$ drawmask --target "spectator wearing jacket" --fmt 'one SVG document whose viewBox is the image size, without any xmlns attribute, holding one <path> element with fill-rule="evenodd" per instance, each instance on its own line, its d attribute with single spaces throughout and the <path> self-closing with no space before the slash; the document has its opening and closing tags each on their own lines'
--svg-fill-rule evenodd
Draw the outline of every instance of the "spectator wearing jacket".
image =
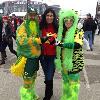
<svg viewBox="0 0 100 100">
<path fill-rule="evenodd" d="M 15 54 L 17 57 L 17 54 L 15 50 L 13 49 L 13 45 L 12 32 L 10 21 L 9 22 L 8 16 L 3 16 L 3 21 L 2 34 L 2 52 L 3 56 L 2 54 L 2 60 L 1 64 L 5 64 L 5 57 L 6 53 L 5 50 L 8 45 L 10 52 L 11 50 L 11 53 Z M 3 55 L 3 53 L 4 53 L 4 54 Z"/>
<path fill-rule="evenodd" d="M 92 44 L 94 44 L 95 33 L 97 28 L 97 21 L 96 20 L 92 18 L 93 19 L 93 23 L 92 34 Z"/>
<path fill-rule="evenodd" d="M 84 38 L 89 41 L 89 45 L 92 52 L 93 49 L 93 44 L 92 46 L 93 42 L 93 39 L 92 34 L 94 27 L 94 20 L 92 18 L 90 13 L 88 15 L 87 13 L 87 18 L 84 22 L 83 25 L 84 34 Z"/>
<path fill-rule="evenodd" d="M 13 34 L 13 38 L 16 39 L 16 35 L 17 25 L 17 19 L 15 15 L 16 14 L 13 14 L 11 20 L 11 22 L 13 26 L 13 31 L 14 29 Z"/>
<path fill-rule="evenodd" d="M 3 48 L 3 42 L 2 33 L 3 23 L 1 15 L 0 17 L 0 46 L 1 58 L 0 65 L 5 64 L 6 53 L 4 49 Z"/>
</svg>

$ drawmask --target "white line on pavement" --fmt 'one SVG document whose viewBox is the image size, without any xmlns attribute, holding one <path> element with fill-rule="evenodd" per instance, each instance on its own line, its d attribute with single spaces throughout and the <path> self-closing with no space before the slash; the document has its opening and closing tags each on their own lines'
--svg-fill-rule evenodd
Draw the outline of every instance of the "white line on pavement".
<svg viewBox="0 0 100 100">
<path fill-rule="evenodd" d="M 90 87 L 88 78 L 87 73 L 85 67 L 83 69 L 84 76 L 86 83 L 86 88 L 90 90 Z"/>
</svg>

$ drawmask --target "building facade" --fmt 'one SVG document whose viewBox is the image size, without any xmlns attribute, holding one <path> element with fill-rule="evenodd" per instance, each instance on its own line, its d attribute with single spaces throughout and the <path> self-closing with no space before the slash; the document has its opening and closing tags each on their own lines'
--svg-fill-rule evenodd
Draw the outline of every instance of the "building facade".
<svg viewBox="0 0 100 100">
<path fill-rule="evenodd" d="M 27 12 L 27 1 L 23 0 L 18 0 L 14 1 L 9 1 L 3 2 L 0 6 L 0 14 L 3 15 L 8 15 L 12 13 L 13 12 Z M 43 13 L 46 9 L 48 5 L 44 3 L 35 1 L 30 1 L 29 3 L 31 4 L 29 6 L 36 8 L 38 13 L 40 14 L 44 14 Z"/>
<path fill-rule="evenodd" d="M 100 19 L 100 0 L 97 1 L 96 12 L 96 18 L 99 19 Z"/>
</svg>

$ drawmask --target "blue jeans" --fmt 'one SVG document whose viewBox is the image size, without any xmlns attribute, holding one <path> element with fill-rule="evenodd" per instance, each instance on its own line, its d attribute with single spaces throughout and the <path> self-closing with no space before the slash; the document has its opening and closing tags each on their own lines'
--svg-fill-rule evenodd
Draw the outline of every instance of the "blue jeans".
<svg viewBox="0 0 100 100">
<path fill-rule="evenodd" d="M 54 65 L 55 56 L 47 56 L 41 55 L 40 58 L 40 62 L 45 76 L 45 81 L 52 80 L 53 80 L 53 78 L 55 70 L 55 63 Z"/>
<path fill-rule="evenodd" d="M 92 31 L 85 31 L 84 36 L 84 37 L 88 42 L 89 40 L 89 45 L 92 50 L 92 39 L 93 41 L 92 36 Z"/>
</svg>

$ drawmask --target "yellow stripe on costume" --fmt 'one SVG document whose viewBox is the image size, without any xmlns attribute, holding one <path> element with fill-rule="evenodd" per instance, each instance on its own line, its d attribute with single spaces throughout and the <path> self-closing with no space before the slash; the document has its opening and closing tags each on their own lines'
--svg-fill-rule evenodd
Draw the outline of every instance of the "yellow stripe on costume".
<svg viewBox="0 0 100 100">
<path fill-rule="evenodd" d="M 16 32 L 17 32 L 17 36 L 23 36 L 23 34 L 26 38 L 27 34 L 23 23 L 21 26 L 19 26 Z"/>
<path fill-rule="evenodd" d="M 31 51 L 32 55 L 38 55 L 36 56 L 40 55 L 41 51 L 40 50 L 36 50 L 38 49 L 34 46 L 31 46 Z"/>
<path fill-rule="evenodd" d="M 37 30 L 36 26 L 37 28 L 35 21 L 30 21 L 30 22 L 29 26 L 32 32 L 33 37 L 35 35 L 37 35 Z"/>
<path fill-rule="evenodd" d="M 79 43 L 81 45 L 83 45 L 83 33 L 85 32 L 80 31 L 82 32 L 78 32 L 75 36 L 75 38 L 74 42 Z"/>
</svg>

